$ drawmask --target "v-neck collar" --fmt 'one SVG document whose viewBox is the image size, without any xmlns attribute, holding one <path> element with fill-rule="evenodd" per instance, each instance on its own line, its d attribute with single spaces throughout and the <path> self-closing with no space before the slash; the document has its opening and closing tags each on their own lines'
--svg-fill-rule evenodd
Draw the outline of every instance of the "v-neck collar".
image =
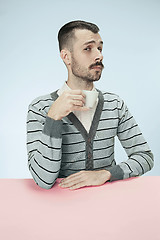
<svg viewBox="0 0 160 240">
<path fill-rule="evenodd" d="M 89 132 L 89 134 L 86 130 L 83 125 L 76 116 L 73 112 L 72 112 L 64 118 L 68 118 L 73 124 L 80 132 L 86 141 L 89 139 L 92 141 L 96 133 L 98 126 L 102 111 L 104 102 L 104 98 L 102 92 L 100 90 L 96 89 L 99 92 L 98 96 L 99 100 L 95 111 L 94 115 Z M 59 97 L 58 94 L 57 95 L 58 90 L 52 93 L 51 94 L 52 99 L 55 100 Z"/>
</svg>

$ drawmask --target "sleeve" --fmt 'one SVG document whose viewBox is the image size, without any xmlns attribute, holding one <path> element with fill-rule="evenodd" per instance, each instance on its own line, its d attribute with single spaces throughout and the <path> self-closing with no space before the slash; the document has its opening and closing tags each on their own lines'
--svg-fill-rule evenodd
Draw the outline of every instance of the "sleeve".
<svg viewBox="0 0 160 240">
<path fill-rule="evenodd" d="M 117 103 L 118 104 L 117 108 L 119 117 L 119 122 L 117 130 L 117 136 L 120 141 L 120 142 L 128 156 L 128 160 L 116 165 L 107 170 L 109 170 L 111 174 L 111 178 L 110 180 L 111 182 L 116 180 L 125 179 L 142 175 L 153 168 L 154 162 L 153 155 L 139 128 L 134 118 L 129 111 L 123 100 L 119 99 Z"/>
<path fill-rule="evenodd" d="M 62 148 L 61 150 L 62 144 L 62 120 L 54 120 L 45 115 L 33 104 L 30 104 L 28 109 L 27 122 L 27 144 L 28 162 L 28 166 L 32 176 L 37 185 L 41 187 L 46 189 L 50 189 L 54 184 L 59 174 L 61 162 Z"/>
</svg>

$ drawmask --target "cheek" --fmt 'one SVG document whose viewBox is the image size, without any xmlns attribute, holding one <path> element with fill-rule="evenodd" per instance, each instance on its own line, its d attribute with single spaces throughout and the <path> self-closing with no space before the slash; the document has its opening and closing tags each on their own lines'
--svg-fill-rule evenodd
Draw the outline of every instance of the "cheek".
<svg viewBox="0 0 160 240">
<path fill-rule="evenodd" d="M 86 53 L 84 53 L 80 51 L 81 52 L 78 52 L 74 53 L 74 59 L 76 62 L 76 64 L 78 64 L 80 68 L 84 68 L 88 69 L 88 68 L 92 63 L 93 65 L 93 61 L 91 55 L 92 54 Z"/>
<path fill-rule="evenodd" d="M 92 63 L 92 59 L 90 55 L 88 54 L 83 54 L 82 56 L 78 56 L 80 57 L 78 58 L 82 65 L 86 66 L 90 66 Z"/>
<path fill-rule="evenodd" d="M 78 59 L 77 63 L 78 63 L 79 66 L 84 67 L 88 66 L 89 62 L 88 64 L 88 59 L 87 58 L 83 56 L 79 56 Z"/>
</svg>

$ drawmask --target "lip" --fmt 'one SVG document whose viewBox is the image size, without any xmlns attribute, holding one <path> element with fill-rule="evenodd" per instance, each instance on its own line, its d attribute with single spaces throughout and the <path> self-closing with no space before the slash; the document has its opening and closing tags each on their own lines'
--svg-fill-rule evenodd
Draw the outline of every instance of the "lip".
<svg viewBox="0 0 160 240">
<path fill-rule="evenodd" d="M 100 66 L 95 66 L 91 68 L 94 69 L 102 70 L 102 67 Z"/>
</svg>

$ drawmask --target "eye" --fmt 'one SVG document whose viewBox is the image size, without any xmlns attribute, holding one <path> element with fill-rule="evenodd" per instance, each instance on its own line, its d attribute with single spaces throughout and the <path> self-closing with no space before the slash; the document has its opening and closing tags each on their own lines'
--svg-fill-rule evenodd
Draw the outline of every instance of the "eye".
<svg viewBox="0 0 160 240">
<path fill-rule="evenodd" d="M 102 52 L 102 48 L 100 47 L 98 47 L 98 51 L 99 49 L 101 53 Z"/>
<path fill-rule="evenodd" d="M 92 49 L 89 47 L 85 48 L 84 50 L 88 51 Z"/>
</svg>

